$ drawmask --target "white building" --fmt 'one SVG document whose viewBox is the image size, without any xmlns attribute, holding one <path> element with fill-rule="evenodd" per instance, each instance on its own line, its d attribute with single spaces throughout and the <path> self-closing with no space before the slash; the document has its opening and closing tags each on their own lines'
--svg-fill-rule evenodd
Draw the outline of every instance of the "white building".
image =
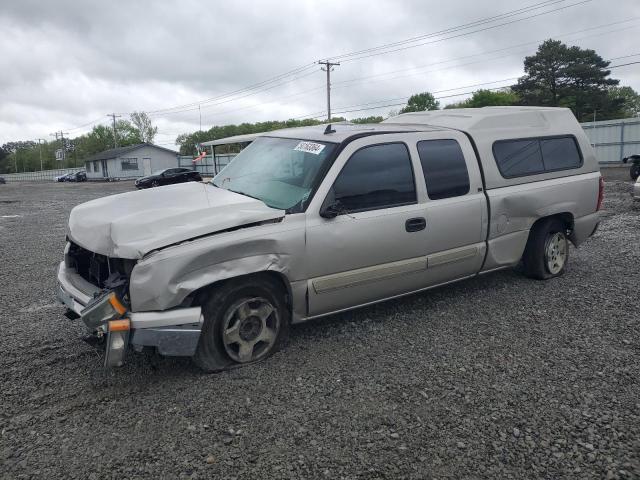
<svg viewBox="0 0 640 480">
<path fill-rule="evenodd" d="M 107 150 L 94 155 L 85 160 L 86 172 L 88 180 L 111 179 L 130 179 L 149 175 L 155 171 L 169 168 L 178 167 L 178 152 L 148 143 L 134 145 Z"/>
</svg>

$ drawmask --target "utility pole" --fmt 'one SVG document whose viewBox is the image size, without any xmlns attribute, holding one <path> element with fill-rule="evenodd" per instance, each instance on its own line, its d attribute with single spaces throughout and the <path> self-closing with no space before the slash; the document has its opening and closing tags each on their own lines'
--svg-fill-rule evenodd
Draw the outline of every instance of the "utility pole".
<svg viewBox="0 0 640 480">
<path fill-rule="evenodd" d="M 328 60 L 324 61 L 319 61 L 318 64 L 326 66 L 323 69 L 321 66 L 321 70 L 326 71 L 326 80 L 327 102 L 327 117 L 328 121 L 331 121 L 330 93 L 331 86 L 330 79 L 330 73 L 333 69 L 334 66 L 339 66 L 341 63 L 333 63 Z"/>
<path fill-rule="evenodd" d="M 118 146 L 117 141 L 116 122 L 116 118 L 122 117 L 120 116 L 122 115 L 117 115 L 114 113 L 106 115 L 112 117 L 113 123 L 114 144 L 114 148 L 117 148 Z"/>
<path fill-rule="evenodd" d="M 41 141 L 43 142 L 46 140 L 38 138 L 37 140 L 38 142 L 39 148 L 40 166 L 41 171 L 43 171 L 43 163 L 42 152 L 42 148 Z"/>
<path fill-rule="evenodd" d="M 200 124 L 199 131 L 202 131 L 202 124 L 201 109 L 200 104 L 198 104 L 199 116 L 199 122 Z"/>
<path fill-rule="evenodd" d="M 55 132 L 49 135 L 51 136 L 55 136 L 57 142 L 59 139 L 61 142 L 61 146 L 62 158 L 63 166 L 64 168 L 64 163 L 66 159 L 66 149 L 64 135 L 67 134 L 68 136 L 68 132 L 59 131 L 61 132 Z"/>
</svg>

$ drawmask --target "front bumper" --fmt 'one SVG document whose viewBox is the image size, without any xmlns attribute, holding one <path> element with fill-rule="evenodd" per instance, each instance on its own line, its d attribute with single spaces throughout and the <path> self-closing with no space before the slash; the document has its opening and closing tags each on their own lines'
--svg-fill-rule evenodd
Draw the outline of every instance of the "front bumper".
<svg viewBox="0 0 640 480">
<path fill-rule="evenodd" d="M 126 316 L 130 319 L 131 331 L 129 345 L 139 352 L 144 347 L 155 347 L 160 354 L 170 356 L 194 356 L 197 347 L 202 327 L 203 319 L 200 306 L 199 307 L 179 308 L 163 311 L 139 312 L 127 312 Z M 100 289 L 85 280 L 73 270 L 66 267 L 65 263 L 61 262 L 58 269 L 58 279 L 57 296 L 62 304 L 79 316 L 87 304 L 99 293 Z"/>
</svg>

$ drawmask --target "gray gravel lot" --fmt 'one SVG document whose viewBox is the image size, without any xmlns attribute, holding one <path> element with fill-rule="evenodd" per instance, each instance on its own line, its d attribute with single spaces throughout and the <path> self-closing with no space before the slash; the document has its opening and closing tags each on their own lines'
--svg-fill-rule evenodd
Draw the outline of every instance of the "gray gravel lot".
<svg viewBox="0 0 640 480">
<path fill-rule="evenodd" d="M 631 209 L 629 182 L 611 181 L 606 184 L 606 216 L 597 234 L 572 255 L 566 275 L 547 282 L 532 281 L 510 270 L 293 328 L 289 347 L 264 363 L 216 375 L 201 374 L 188 360 L 131 355 L 124 369 L 104 372 L 99 355 L 80 340 L 82 326 L 66 319 L 54 299 L 55 269 L 62 256 L 66 219 L 72 206 L 90 199 L 132 189 L 131 184 L 0 184 L 0 478 L 332 478 L 357 479 L 492 478 L 636 478 L 640 477 L 640 316 L 637 302 L 640 285 L 640 211 Z"/>
</svg>

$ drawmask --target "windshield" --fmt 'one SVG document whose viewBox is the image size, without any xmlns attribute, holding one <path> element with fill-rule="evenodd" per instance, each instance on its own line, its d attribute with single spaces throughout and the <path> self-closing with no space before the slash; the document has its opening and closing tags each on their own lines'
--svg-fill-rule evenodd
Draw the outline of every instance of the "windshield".
<svg viewBox="0 0 640 480">
<path fill-rule="evenodd" d="M 292 211 L 302 211 L 313 189 L 321 179 L 329 157 L 335 148 L 336 144 L 295 139 L 260 137 L 242 151 L 211 181 L 213 185 L 261 200 L 270 207 Z"/>
</svg>

